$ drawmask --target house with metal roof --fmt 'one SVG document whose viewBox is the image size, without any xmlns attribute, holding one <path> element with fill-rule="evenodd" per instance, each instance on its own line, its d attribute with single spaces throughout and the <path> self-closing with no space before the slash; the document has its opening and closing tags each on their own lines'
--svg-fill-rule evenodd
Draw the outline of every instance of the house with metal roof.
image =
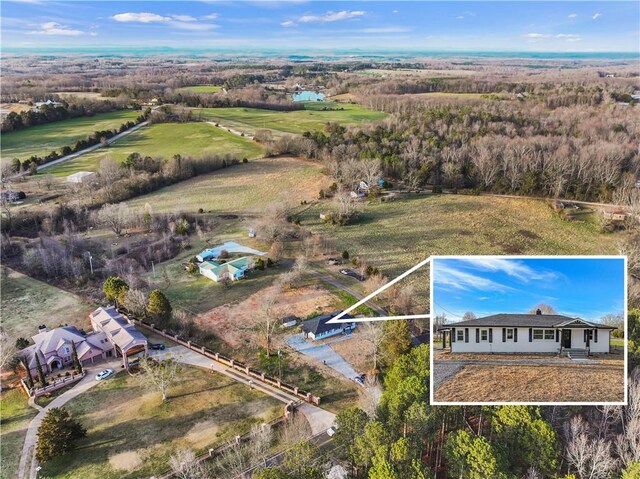
<svg viewBox="0 0 640 479">
<path fill-rule="evenodd" d="M 610 334 L 614 327 L 557 314 L 544 314 L 539 309 L 535 314 L 498 314 L 444 325 L 437 329 L 442 332 L 442 346 L 446 349 L 448 343 L 451 353 L 517 353 L 528 354 L 543 353 L 566 354 L 573 359 L 581 359 L 592 353 L 608 353 L 610 349 Z"/>
<path fill-rule="evenodd" d="M 130 357 L 139 353 L 146 353 L 148 350 L 148 343 L 146 337 L 132 324 L 112 306 L 106 308 L 100 307 L 90 314 L 90 318 L 93 329 L 97 332 L 105 335 L 109 342 L 113 345 L 116 355 L 122 357 L 124 368 L 128 367 Z"/>
<path fill-rule="evenodd" d="M 246 271 L 254 267 L 255 261 L 249 257 L 243 257 L 225 262 L 217 261 L 204 261 L 199 266 L 199 273 L 216 282 L 218 282 L 226 278 L 232 281 L 238 280 L 244 278 Z"/>
<path fill-rule="evenodd" d="M 348 334 L 356 328 L 356 322 L 327 323 L 329 320 L 342 312 L 338 311 L 330 314 L 323 315 L 307 321 L 303 322 L 302 326 L 302 330 L 306 338 L 314 340 L 319 340 L 340 334 Z M 353 317 L 347 314 L 343 316 L 343 319 L 353 319 Z"/>
</svg>

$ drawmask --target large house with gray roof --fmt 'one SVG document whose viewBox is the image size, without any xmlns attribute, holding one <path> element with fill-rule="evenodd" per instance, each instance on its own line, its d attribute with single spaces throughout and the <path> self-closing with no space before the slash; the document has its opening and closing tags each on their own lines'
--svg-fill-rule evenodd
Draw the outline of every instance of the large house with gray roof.
<svg viewBox="0 0 640 479">
<path fill-rule="evenodd" d="M 610 349 L 610 334 L 614 327 L 557 314 L 543 314 L 539 309 L 536 314 L 499 314 L 448 324 L 438 328 L 443 334 L 443 349 L 449 343 L 451 353 L 518 353 L 527 354 L 544 353 L 567 354 L 574 358 L 596 353 L 608 353 Z"/>
<path fill-rule="evenodd" d="M 356 322 L 349 322 L 329 323 L 329 320 L 338 315 L 342 311 L 338 311 L 331 314 L 322 315 L 310 320 L 303 322 L 302 328 L 305 338 L 313 340 L 319 340 L 340 334 L 347 334 L 353 331 L 356 327 Z M 352 319 L 353 317 L 347 314 L 342 319 Z"/>
</svg>

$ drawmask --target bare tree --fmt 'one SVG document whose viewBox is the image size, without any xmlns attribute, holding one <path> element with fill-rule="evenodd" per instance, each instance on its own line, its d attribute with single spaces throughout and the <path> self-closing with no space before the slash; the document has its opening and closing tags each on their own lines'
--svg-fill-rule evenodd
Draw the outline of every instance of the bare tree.
<svg viewBox="0 0 640 479">
<path fill-rule="evenodd" d="M 382 396 L 382 390 L 379 383 L 377 374 L 367 374 L 365 378 L 364 385 L 365 393 L 361 396 L 360 405 L 370 418 L 374 418 Z"/>
<path fill-rule="evenodd" d="M 146 295 L 143 290 L 137 289 L 129 289 L 125 295 L 123 302 L 123 306 L 134 315 L 138 317 L 143 317 L 146 311 L 147 299 Z"/>
<path fill-rule="evenodd" d="M 169 464 L 173 473 L 173 477 L 176 477 L 180 479 L 207 479 L 207 473 L 205 467 L 199 462 L 193 450 L 189 449 L 181 449 L 169 457 Z"/>
<path fill-rule="evenodd" d="M 349 191 L 343 189 L 337 192 L 333 201 L 337 217 L 338 224 L 348 224 L 354 217 L 357 213 L 358 210 L 357 205 L 354 199 L 351 195 Z"/>
<path fill-rule="evenodd" d="M 245 473 L 253 467 L 263 467 L 267 457 L 272 438 L 272 429 L 264 425 L 254 425 L 249 435 L 249 437 L 241 441 L 239 436 L 225 448 L 223 452 L 219 457 L 216 464 L 217 468 L 224 472 L 224 477 L 245 477 Z"/>
<path fill-rule="evenodd" d="M 143 373 L 141 377 L 148 385 L 161 393 L 163 402 L 167 399 L 167 391 L 177 380 L 181 371 L 181 367 L 178 361 L 170 355 L 166 355 L 165 359 L 158 359 L 147 357 L 142 358 L 140 362 L 140 367 Z"/>
<path fill-rule="evenodd" d="M 262 320 L 260 326 L 263 336 L 265 348 L 268 356 L 271 354 L 271 346 L 273 334 L 274 334 L 278 323 L 275 308 L 277 304 L 279 295 L 281 294 L 281 288 L 278 284 L 268 290 L 261 302 L 260 307 L 260 315 Z"/>
<path fill-rule="evenodd" d="M 522 479 L 542 479 L 537 470 L 532 465 L 526 472 L 524 476 L 522 476 Z"/>
<path fill-rule="evenodd" d="M 468 311 L 466 312 L 465 312 L 462 318 L 463 321 L 475 319 L 478 317 L 473 313 L 474 312 Z"/>
<path fill-rule="evenodd" d="M 382 176 L 382 172 L 379 159 L 375 159 L 365 159 L 360 162 L 360 167 L 361 177 L 363 181 L 367 184 L 369 188 L 376 186 L 378 181 Z"/>
<path fill-rule="evenodd" d="M 565 426 L 565 433 L 566 441 L 565 454 L 568 462 L 577 473 L 580 479 L 607 479 L 616 467 L 617 461 L 611 454 L 611 445 L 607 438 L 591 438 L 589 426 L 582 416 L 576 415 L 570 420 L 569 424 Z"/>
<path fill-rule="evenodd" d="M 0 327 L 0 370 L 4 370 L 13 360 L 17 352 L 14 343 L 12 343 L 11 339 L 4 329 Z"/>
<path fill-rule="evenodd" d="M 282 255 L 284 251 L 284 245 L 282 241 L 277 240 L 273 242 L 269 251 L 269 257 L 270 257 L 272 261 L 277 262 L 282 258 Z"/>
<path fill-rule="evenodd" d="M 363 323 L 362 322 L 363 339 L 371 345 L 372 369 L 375 372 L 378 368 L 378 361 L 380 353 L 379 349 L 384 337 L 382 328 L 378 321 L 368 321 Z"/>
<path fill-rule="evenodd" d="M 628 390 L 628 404 L 624 406 L 621 417 L 622 421 L 622 433 L 615 438 L 615 448 L 622 464 L 626 467 L 633 463 L 640 462 L 640 369 L 636 368 L 629 377 Z"/>
<path fill-rule="evenodd" d="M 129 225 L 132 218 L 132 212 L 129 208 L 126 203 L 119 203 L 117 204 L 105 204 L 98 212 L 98 221 L 103 224 L 111 228 L 115 234 L 119 236 L 122 232 L 123 229 Z"/>
</svg>

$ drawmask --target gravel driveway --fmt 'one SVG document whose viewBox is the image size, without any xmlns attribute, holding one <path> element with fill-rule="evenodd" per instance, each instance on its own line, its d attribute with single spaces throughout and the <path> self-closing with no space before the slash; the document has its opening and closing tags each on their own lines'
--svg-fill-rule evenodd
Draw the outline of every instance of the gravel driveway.
<svg viewBox="0 0 640 479">
<path fill-rule="evenodd" d="M 434 362 L 433 379 L 433 385 L 434 391 L 444 382 L 451 378 L 459 371 L 465 366 L 464 362 L 454 361 L 440 361 L 438 362 Z"/>
<path fill-rule="evenodd" d="M 341 336 L 334 340 L 327 343 L 319 344 L 306 340 L 302 334 L 297 334 L 287 338 L 286 341 L 288 345 L 300 353 L 310 357 L 323 364 L 335 370 L 347 378 L 353 380 L 358 374 L 348 362 L 331 348 L 330 344 L 341 341 L 351 336 Z"/>
</svg>

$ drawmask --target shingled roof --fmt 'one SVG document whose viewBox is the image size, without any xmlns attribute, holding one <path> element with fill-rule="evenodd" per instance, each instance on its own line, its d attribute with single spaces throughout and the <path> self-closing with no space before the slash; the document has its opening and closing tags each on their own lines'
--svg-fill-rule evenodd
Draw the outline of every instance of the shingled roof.
<svg viewBox="0 0 640 479">
<path fill-rule="evenodd" d="M 332 330 L 339 329 L 344 326 L 344 324 L 336 323 L 326 323 L 332 318 L 341 313 L 341 310 L 330 314 L 320 316 L 308 321 L 305 321 L 302 326 L 302 330 L 306 333 L 311 333 L 316 336 Z M 346 314 L 341 319 L 351 319 L 354 317 Z"/>
<path fill-rule="evenodd" d="M 519 314 L 501 313 L 484 317 L 447 324 L 439 328 L 441 330 L 446 330 L 459 327 L 531 327 L 554 328 L 563 327 L 567 328 L 576 327 L 587 327 L 601 329 L 616 329 L 615 327 L 587 321 L 580 318 L 574 318 L 562 315 L 552 314 Z"/>
</svg>

